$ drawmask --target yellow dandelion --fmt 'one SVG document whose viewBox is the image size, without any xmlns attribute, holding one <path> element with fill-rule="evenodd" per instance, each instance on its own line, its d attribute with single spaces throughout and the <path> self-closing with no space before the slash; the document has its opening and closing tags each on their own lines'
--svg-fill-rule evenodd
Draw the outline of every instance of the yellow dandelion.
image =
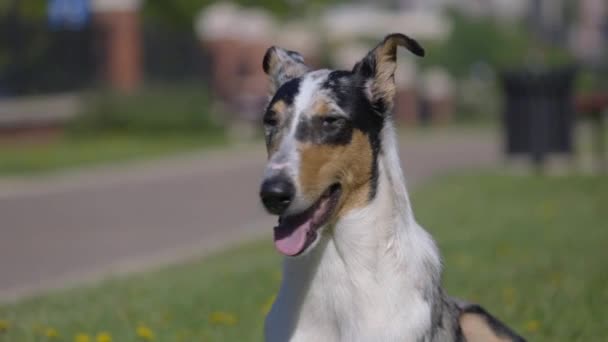
<svg viewBox="0 0 608 342">
<path fill-rule="evenodd" d="M 57 330 L 53 328 L 48 328 L 44 331 L 44 335 L 49 339 L 55 339 L 59 337 L 59 334 Z"/>
<path fill-rule="evenodd" d="M 540 326 L 540 324 L 538 320 L 529 320 L 525 325 L 525 330 L 531 333 L 537 332 L 539 330 Z"/>
<path fill-rule="evenodd" d="M 262 306 L 261 311 L 263 315 L 267 315 L 271 309 L 274 302 L 276 298 L 276 295 L 272 295 L 271 297 L 267 299 L 267 300 Z"/>
<path fill-rule="evenodd" d="M 209 320 L 211 324 L 216 325 L 220 325 L 233 326 L 237 323 L 237 319 L 235 315 L 231 313 L 227 312 L 216 311 L 216 312 L 211 313 L 210 317 L 209 315 Z"/>
<path fill-rule="evenodd" d="M 112 336 L 107 332 L 101 332 L 97 334 L 96 338 L 96 342 L 112 342 Z"/>
<path fill-rule="evenodd" d="M 139 338 L 143 340 L 149 341 L 154 340 L 155 336 L 153 331 L 148 327 L 145 325 L 142 324 L 138 325 L 136 329 L 136 333 Z"/>
<path fill-rule="evenodd" d="M 89 342 L 91 341 L 90 337 L 86 334 L 82 333 L 78 333 L 80 334 L 75 335 L 74 340 L 74 342 Z"/>
<path fill-rule="evenodd" d="M 10 322 L 6 320 L 0 320 L 0 333 L 4 332 L 8 330 L 10 326 Z"/>
</svg>

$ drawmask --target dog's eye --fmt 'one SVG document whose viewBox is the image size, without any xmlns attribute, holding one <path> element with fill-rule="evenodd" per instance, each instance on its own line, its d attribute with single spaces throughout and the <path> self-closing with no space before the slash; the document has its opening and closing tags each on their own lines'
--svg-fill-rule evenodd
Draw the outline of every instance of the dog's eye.
<svg viewBox="0 0 608 342">
<path fill-rule="evenodd" d="M 327 117 L 323 117 L 322 122 L 323 127 L 329 128 L 338 127 L 342 126 L 345 122 L 347 120 L 343 117 L 337 116 L 325 116 Z"/>
<path fill-rule="evenodd" d="M 274 117 L 270 116 L 268 117 L 264 117 L 263 122 L 264 126 L 271 127 L 276 127 L 278 124 L 278 120 Z"/>
</svg>

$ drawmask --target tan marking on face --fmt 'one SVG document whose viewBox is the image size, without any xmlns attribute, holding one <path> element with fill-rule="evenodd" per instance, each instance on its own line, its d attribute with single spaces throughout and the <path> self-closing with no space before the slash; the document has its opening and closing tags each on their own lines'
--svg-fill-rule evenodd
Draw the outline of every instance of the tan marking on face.
<svg viewBox="0 0 608 342">
<path fill-rule="evenodd" d="M 273 111 L 278 115 L 280 116 L 284 115 L 285 111 L 287 110 L 287 106 L 285 102 L 282 100 L 277 100 L 273 105 L 271 109 Z"/>
<path fill-rule="evenodd" d="M 331 104 L 325 99 L 317 99 L 311 108 L 312 115 L 322 116 L 326 116 L 330 114 L 333 110 Z"/>
<path fill-rule="evenodd" d="M 468 342 L 512 342 L 511 338 L 503 336 L 498 336 L 488 324 L 484 317 L 473 313 L 464 313 L 459 319 L 463 334 Z"/>
<path fill-rule="evenodd" d="M 317 200 L 329 186 L 337 182 L 342 185 L 342 193 L 336 216 L 341 217 L 352 209 L 362 207 L 367 203 L 371 185 L 370 181 L 372 174 L 372 150 L 367 136 L 359 130 L 354 129 L 351 143 L 344 145 L 314 145 L 307 143 L 300 146 L 301 157 L 299 179 L 301 189 L 304 196 L 312 201 Z"/>
</svg>

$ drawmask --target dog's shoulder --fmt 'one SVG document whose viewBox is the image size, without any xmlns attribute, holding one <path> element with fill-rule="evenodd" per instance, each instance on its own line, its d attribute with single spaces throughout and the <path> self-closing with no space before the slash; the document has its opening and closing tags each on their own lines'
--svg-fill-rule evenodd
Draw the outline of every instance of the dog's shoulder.
<svg viewBox="0 0 608 342">
<path fill-rule="evenodd" d="M 467 342 L 527 342 L 524 338 L 520 336 L 480 306 L 475 304 L 461 304 L 461 311 L 458 319 L 462 334 Z"/>
</svg>

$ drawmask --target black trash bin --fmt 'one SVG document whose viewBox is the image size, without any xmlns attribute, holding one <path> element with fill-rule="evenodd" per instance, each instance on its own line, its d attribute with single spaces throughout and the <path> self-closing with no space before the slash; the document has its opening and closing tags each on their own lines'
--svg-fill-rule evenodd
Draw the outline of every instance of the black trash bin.
<svg viewBox="0 0 608 342">
<path fill-rule="evenodd" d="M 501 74 L 501 81 L 505 96 L 504 101 L 503 122 L 505 142 L 505 152 L 510 156 L 521 154 L 529 154 L 533 162 L 537 168 L 541 169 L 546 156 L 550 153 L 559 153 L 573 155 L 573 137 L 575 113 L 573 95 L 573 85 L 576 73 L 576 67 L 563 67 L 558 69 L 548 69 L 542 68 L 507 71 Z"/>
</svg>

